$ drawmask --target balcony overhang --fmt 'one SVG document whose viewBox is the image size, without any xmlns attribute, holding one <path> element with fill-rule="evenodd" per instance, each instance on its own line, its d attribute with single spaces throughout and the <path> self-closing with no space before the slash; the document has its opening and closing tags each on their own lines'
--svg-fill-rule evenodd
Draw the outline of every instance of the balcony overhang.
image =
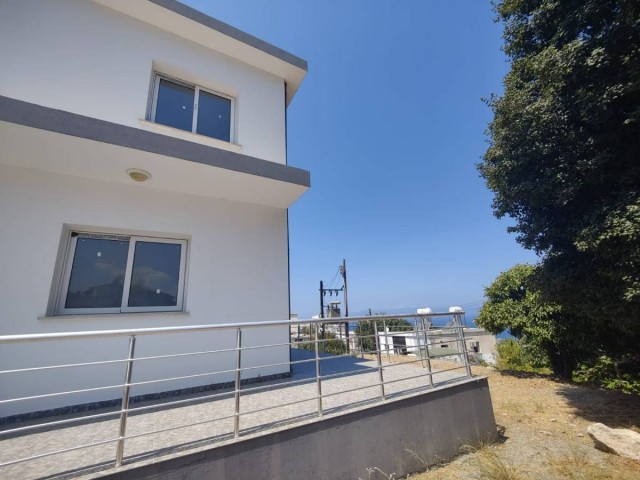
<svg viewBox="0 0 640 480">
<path fill-rule="evenodd" d="M 0 163 L 8 165 L 125 184 L 135 184 L 126 173 L 127 169 L 135 168 L 149 171 L 153 177 L 143 183 L 135 183 L 140 187 L 193 194 L 286 209 L 310 187 L 310 175 L 308 171 L 176 138 L 0 96 Z"/>
</svg>

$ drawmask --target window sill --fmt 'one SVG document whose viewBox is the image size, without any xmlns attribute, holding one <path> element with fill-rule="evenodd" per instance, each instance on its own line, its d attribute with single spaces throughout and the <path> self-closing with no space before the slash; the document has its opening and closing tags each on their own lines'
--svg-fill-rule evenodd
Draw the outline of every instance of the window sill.
<svg viewBox="0 0 640 480">
<path fill-rule="evenodd" d="M 175 317 L 182 318 L 191 316 L 189 312 L 171 311 L 165 311 L 163 312 L 127 312 L 123 313 L 85 314 L 71 314 L 49 315 L 38 317 L 38 320 L 46 321 L 55 320 L 94 320 L 137 319 L 147 317 L 154 318 L 159 317 L 166 318 Z"/>
<path fill-rule="evenodd" d="M 188 141 L 197 143 L 238 153 L 242 152 L 242 146 L 238 144 L 224 141 L 198 134 L 186 131 L 160 124 L 144 119 L 139 119 L 140 125 L 147 130 L 157 133 L 165 134 Z"/>
</svg>

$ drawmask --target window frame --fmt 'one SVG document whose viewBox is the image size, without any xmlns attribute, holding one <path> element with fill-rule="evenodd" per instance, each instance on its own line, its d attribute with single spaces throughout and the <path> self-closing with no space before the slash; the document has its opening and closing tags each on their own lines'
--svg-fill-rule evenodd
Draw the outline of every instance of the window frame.
<svg viewBox="0 0 640 480">
<path fill-rule="evenodd" d="M 179 312 L 184 311 L 184 298 L 186 279 L 186 261 L 188 244 L 187 240 L 161 237 L 153 237 L 137 235 L 128 235 L 78 231 L 74 230 L 69 232 L 61 282 L 56 302 L 55 315 L 75 315 L 112 314 L 154 312 Z M 76 249 L 77 241 L 81 236 L 90 238 L 124 240 L 129 242 L 122 296 L 120 307 L 102 308 L 69 308 L 65 307 Z M 136 242 L 145 242 L 181 245 L 177 297 L 176 306 L 154 306 L 128 307 L 130 293 Z"/>
<path fill-rule="evenodd" d="M 209 138 L 228 143 L 235 143 L 235 107 L 236 101 L 235 97 L 207 88 L 154 71 L 154 79 L 151 102 L 150 104 L 149 121 L 169 128 L 173 128 L 177 130 L 187 132 L 207 138 Z M 159 88 L 161 79 L 184 87 L 194 89 L 194 100 L 191 130 L 186 130 L 156 122 L 156 113 Z M 229 139 L 227 140 L 211 136 L 201 134 L 197 132 L 198 107 L 200 91 L 226 99 L 230 100 L 230 112 Z"/>
</svg>

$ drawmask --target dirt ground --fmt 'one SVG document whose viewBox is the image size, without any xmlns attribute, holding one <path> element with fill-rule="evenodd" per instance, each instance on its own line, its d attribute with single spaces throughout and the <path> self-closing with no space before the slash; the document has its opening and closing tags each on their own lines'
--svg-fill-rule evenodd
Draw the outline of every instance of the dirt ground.
<svg viewBox="0 0 640 480">
<path fill-rule="evenodd" d="M 640 479 L 640 463 L 596 450 L 586 428 L 595 421 L 613 428 L 630 428 L 640 432 L 640 397 L 577 385 L 549 377 L 527 374 L 499 372 L 489 368 L 474 367 L 474 374 L 488 377 L 500 441 L 496 444 L 483 446 L 469 453 L 463 453 L 452 461 L 419 474 L 409 475 L 410 480 L 467 480 L 471 479 L 506 480 L 537 480 L 568 479 L 573 480 Z"/>
</svg>

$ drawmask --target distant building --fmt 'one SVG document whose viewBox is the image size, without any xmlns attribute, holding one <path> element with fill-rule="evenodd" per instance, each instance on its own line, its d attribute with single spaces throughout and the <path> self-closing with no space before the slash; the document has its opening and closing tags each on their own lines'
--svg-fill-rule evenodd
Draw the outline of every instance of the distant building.
<svg viewBox="0 0 640 480">
<path fill-rule="evenodd" d="M 326 309 L 325 318 L 336 318 L 341 317 L 341 302 L 339 301 L 332 301 L 325 307 Z"/>
<path fill-rule="evenodd" d="M 397 329 L 387 327 L 382 331 L 378 333 L 381 351 L 401 355 L 412 354 L 419 355 L 419 348 L 424 348 L 424 340 L 422 334 L 416 334 L 415 330 Z M 473 358 L 495 365 L 496 359 L 496 336 L 480 328 L 464 327 L 466 349 Z M 456 360 L 460 358 L 456 354 L 459 350 L 458 346 L 459 338 L 448 330 L 429 329 L 429 336 L 427 346 L 430 356 L 448 358 Z"/>
</svg>

